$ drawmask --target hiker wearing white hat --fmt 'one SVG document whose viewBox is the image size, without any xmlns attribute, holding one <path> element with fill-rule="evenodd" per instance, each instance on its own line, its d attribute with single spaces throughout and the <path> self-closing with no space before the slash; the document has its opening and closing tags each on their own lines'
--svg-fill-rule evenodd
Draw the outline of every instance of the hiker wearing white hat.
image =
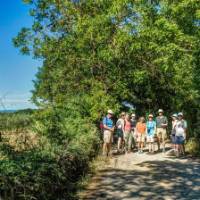
<svg viewBox="0 0 200 200">
<path fill-rule="evenodd" d="M 113 111 L 109 109 L 107 113 L 113 115 L 115 113 Z"/>
<path fill-rule="evenodd" d="M 158 151 L 160 150 L 160 146 L 162 143 L 163 151 L 164 153 L 165 151 L 165 144 L 167 137 L 167 130 L 168 122 L 167 117 L 163 115 L 164 111 L 161 109 L 158 110 L 159 115 L 156 118 L 156 124 L 157 128 L 156 132 L 157 140 L 158 147 Z"/>
<path fill-rule="evenodd" d="M 147 124 L 146 122 L 147 130 L 146 128 L 147 134 L 147 141 L 149 148 L 149 153 L 154 153 L 155 149 L 154 141 L 154 137 L 156 132 L 156 123 L 153 119 L 153 114 L 149 114 Z"/>
<path fill-rule="evenodd" d="M 179 113 L 178 114 L 178 119 L 176 125 L 176 132 L 175 141 L 176 145 L 177 155 L 178 157 L 181 153 L 182 154 L 184 155 L 185 153 L 184 142 L 185 144 L 186 136 L 187 124 L 186 120 L 183 119 L 183 113 L 181 112 Z"/>
<path fill-rule="evenodd" d="M 177 119 L 178 115 L 175 113 L 171 116 L 172 120 L 172 126 L 171 135 L 172 147 L 175 151 L 176 149 L 175 141 L 176 129 Z"/>
<path fill-rule="evenodd" d="M 116 125 L 117 132 L 118 144 L 118 150 L 116 151 L 121 152 L 122 152 L 123 148 L 124 133 L 125 117 L 126 113 L 124 112 L 123 111 L 120 115 L 120 118 L 117 120 Z"/>
<path fill-rule="evenodd" d="M 115 128 L 114 125 L 112 118 L 114 113 L 113 111 L 109 109 L 107 113 L 107 115 L 108 116 L 104 117 L 103 122 L 103 130 L 104 128 L 103 137 L 104 142 L 103 147 L 103 154 L 104 156 L 108 156 L 110 153 L 111 148 L 112 140 L 114 129 Z"/>
</svg>

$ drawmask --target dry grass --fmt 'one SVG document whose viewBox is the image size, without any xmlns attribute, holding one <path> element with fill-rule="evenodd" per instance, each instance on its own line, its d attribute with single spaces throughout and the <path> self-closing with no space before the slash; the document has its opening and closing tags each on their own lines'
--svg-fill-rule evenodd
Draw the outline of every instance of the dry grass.
<svg viewBox="0 0 200 200">
<path fill-rule="evenodd" d="M 33 132 L 28 130 L 24 131 L 25 130 L 21 131 L 5 131 L 1 133 L 1 138 L 3 143 L 8 145 L 16 151 L 18 152 L 32 149 L 38 146 L 39 140 L 39 138 L 36 133 Z"/>
</svg>

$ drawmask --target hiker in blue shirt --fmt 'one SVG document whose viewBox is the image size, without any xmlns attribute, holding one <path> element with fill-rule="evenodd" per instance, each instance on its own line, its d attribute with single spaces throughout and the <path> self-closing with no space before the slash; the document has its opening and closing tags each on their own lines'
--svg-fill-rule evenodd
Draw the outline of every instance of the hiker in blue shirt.
<svg viewBox="0 0 200 200">
<path fill-rule="evenodd" d="M 147 141 L 149 148 L 149 153 L 154 153 L 155 149 L 154 141 L 156 130 L 156 123 L 157 122 L 153 121 L 153 116 L 151 113 L 148 117 L 148 120 L 146 124 L 147 128 L 146 131 L 147 129 Z"/>
<path fill-rule="evenodd" d="M 114 113 L 113 112 L 112 110 L 108 110 L 108 113 L 106 117 L 104 117 L 103 122 L 103 130 L 104 128 L 103 137 L 104 142 L 103 147 L 103 154 L 104 156 L 108 156 L 110 154 L 111 146 L 113 137 L 114 127 L 115 129 L 114 124 L 112 118 Z"/>
</svg>

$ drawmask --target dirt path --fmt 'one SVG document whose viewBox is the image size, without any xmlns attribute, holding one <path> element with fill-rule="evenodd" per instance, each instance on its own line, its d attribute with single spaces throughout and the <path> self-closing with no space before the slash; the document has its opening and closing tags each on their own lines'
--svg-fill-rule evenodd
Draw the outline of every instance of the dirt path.
<svg viewBox="0 0 200 200">
<path fill-rule="evenodd" d="M 132 153 L 130 154 L 113 157 L 103 170 L 100 170 L 99 174 L 93 178 L 86 191 L 82 194 L 80 199 L 87 200 L 133 200 L 180 200 L 200 200 L 200 164 L 199 160 L 189 159 L 191 158 L 179 159 L 173 157 L 169 157 L 168 154 L 158 153 L 154 155 Z"/>
</svg>

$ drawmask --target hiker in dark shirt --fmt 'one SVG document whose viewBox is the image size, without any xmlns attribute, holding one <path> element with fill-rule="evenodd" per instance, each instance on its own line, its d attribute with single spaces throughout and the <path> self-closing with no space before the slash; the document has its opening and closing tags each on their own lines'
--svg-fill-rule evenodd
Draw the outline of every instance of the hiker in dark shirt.
<svg viewBox="0 0 200 200">
<path fill-rule="evenodd" d="M 167 130 L 168 122 L 167 117 L 163 115 L 164 111 L 161 109 L 158 110 L 159 116 L 157 116 L 156 121 L 157 130 L 156 131 L 157 139 L 158 147 L 158 151 L 160 150 L 160 146 L 161 144 L 163 148 L 163 152 L 165 152 L 165 144 L 167 137 Z"/>
</svg>

